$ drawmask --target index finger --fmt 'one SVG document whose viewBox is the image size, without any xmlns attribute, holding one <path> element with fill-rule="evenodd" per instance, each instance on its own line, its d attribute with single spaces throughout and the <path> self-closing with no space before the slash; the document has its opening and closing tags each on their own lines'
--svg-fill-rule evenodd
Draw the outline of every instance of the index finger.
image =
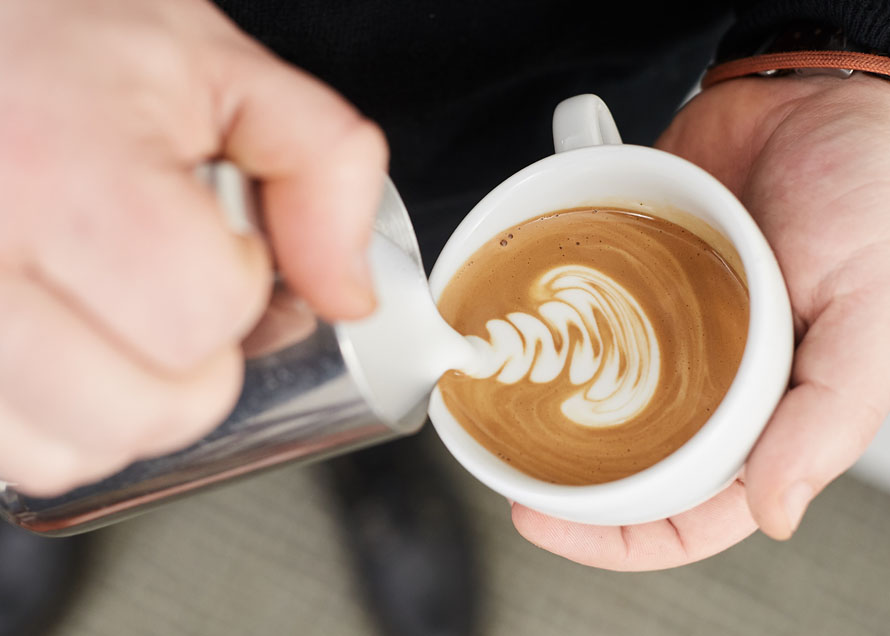
<svg viewBox="0 0 890 636">
<path fill-rule="evenodd" d="M 374 302 L 366 255 L 374 214 L 380 199 L 388 155 L 385 140 L 380 130 L 327 85 L 260 52 L 239 60 L 229 72 L 233 105 L 226 114 L 228 133 L 225 142 L 225 154 L 263 183 L 264 217 L 280 270 L 287 282 L 323 317 L 329 319 L 358 318 L 372 311 Z"/>
</svg>

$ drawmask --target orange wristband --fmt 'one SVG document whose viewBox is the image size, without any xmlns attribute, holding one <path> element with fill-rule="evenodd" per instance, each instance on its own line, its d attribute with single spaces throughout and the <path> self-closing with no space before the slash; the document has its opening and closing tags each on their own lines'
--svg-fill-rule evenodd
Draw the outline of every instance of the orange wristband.
<svg viewBox="0 0 890 636">
<path fill-rule="evenodd" d="M 865 53 L 842 51 L 796 51 L 792 52 L 772 53 L 743 58 L 720 64 L 709 69 L 702 80 L 702 88 L 707 88 L 719 82 L 744 76 L 772 71 L 803 69 L 848 69 L 890 76 L 890 58 L 879 55 Z"/>
</svg>

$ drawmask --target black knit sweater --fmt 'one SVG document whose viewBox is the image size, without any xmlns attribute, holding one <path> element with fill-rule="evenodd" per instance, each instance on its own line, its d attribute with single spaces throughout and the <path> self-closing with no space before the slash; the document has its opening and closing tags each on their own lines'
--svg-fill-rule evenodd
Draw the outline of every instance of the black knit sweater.
<svg viewBox="0 0 890 636">
<path fill-rule="evenodd" d="M 626 142 L 651 144 L 719 48 L 721 57 L 737 57 L 750 52 L 770 31 L 805 19 L 843 28 L 850 39 L 868 48 L 890 52 L 890 0 L 779 0 L 747 1 L 692 0 L 685 2 L 644 3 L 616 0 L 216 0 L 240 26 L 285 59 L 321 77 L 383 126 L 391 147 L 391 172 L 414 217 L 423 247 L 434 254 L 457 221 L 481 195 L 517 169 L 552 152 L 549 123 L 554 105 L 574 93 L 595 92 L 608 101 Z"/>
</svg>

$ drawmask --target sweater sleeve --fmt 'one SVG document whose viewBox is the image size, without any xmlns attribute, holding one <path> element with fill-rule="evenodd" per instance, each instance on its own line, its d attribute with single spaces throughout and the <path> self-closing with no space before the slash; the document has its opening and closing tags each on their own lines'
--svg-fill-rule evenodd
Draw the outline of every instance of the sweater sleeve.
<svg viewBox="0 0 890 636">
<path fill-rule="evenodd" d="M 803 22 L 815 23 L 842 29 L 849 40 L 870 51 L 890 55 L 890 0 L 753 0 L 755 1 L 736 1 L 737 20 L 723 38 L 717 52 L 717 61 L 725 61 L 747 56 L 771 33 L 787 25 Z"/>
</svg>

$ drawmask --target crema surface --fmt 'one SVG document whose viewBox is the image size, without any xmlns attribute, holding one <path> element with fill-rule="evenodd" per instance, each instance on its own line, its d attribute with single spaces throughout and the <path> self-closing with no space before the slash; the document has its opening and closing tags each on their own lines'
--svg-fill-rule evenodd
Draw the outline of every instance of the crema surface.
<svg viewBox="0 0 890 636">
<path fill-rule="evenodd" d="M 438 383 L 447 407 L 474 439 L 514 467 L 542 480 L 563 484 L 592 484 L 614 480 L 640 471 L 669 455 L 698 431 L 723 398 L 737 370 L 745 344 L 748 319 L 748 295 L 743 282 L 717 252 L 696 235 L 666 220 L 628 211 L 609 209 L 572 209 L 529 220 L 498 235 L 477 251 L 450 281 L 438 303 L 443 317 L 474 344 L 480 356 L 472 367 L 447 373 Z"/>
</svg>

